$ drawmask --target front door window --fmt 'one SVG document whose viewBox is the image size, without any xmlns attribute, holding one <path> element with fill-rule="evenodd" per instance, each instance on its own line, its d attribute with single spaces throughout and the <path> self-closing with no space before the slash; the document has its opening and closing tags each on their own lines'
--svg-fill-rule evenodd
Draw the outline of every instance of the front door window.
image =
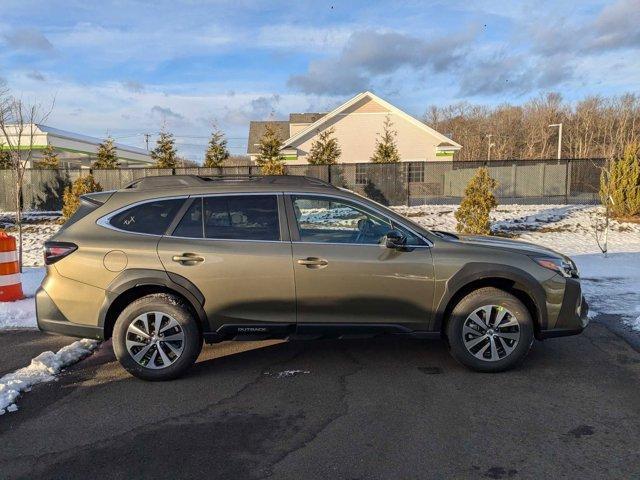
<svg viewBox="0 0 640 480">
<path fill-rule="evenodd" d="M 324 243 L 357 244 L 378 245 L 393 226 L 388 219 L 371 214 L 351 204 L 339 200 L 320 197 L 304 196 L 293 196 L 293 205 L 301 242 Z"/>
</svg>

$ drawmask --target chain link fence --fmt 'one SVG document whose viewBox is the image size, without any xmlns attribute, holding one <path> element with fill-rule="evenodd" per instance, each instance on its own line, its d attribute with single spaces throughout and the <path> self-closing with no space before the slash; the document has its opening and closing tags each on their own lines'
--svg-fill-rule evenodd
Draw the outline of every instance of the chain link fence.
<svg viewBox="0 0 640 480">
<path fill-rule="evenodd" d="M 404 162 L 392 164 L 377 164 L 367 163 L 328 165 L 287 165 L 287 174 L 314 177 L 357 192 L 385 205 L 458 204 L 467 184 L 479 167 L 486 166 L 490 174 L 498 183 L 495 193 L 499 203 L 540 203 L 544 204 L 595 203 L 599 201 L 598 193 L 601 169 L 605 159 L 566 159 L 562 160 L 526 160 L 459 162 Z M 111 170 L 70 169 L 48 170 L 30 169 L 25 172 L 22 199 L 24 210 L 53 211 L 61 210 L 64 189 L 80 177 L 93 174 L 104 190 L 119 189 L 142 176 L 171 175 L 233 176 L 260 175 L 259 166 L 235 166 L 216 168 L 185 168 L 167 169 L 145 168 L 122 168 Z M 0 170 L 0 211 L 15 211 L 15 175 L 11 170 Z"/>
</svg>

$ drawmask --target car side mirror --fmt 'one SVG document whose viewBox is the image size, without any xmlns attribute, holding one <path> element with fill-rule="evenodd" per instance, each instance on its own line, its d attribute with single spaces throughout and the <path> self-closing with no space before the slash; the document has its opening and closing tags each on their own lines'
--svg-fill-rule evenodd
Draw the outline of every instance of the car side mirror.
<svg viewBox="0 0 640 480">
<path fill-rule="evenodd" d="M 384 239 L 384 243 L 386 247 L 392 249 L 396 249 L 403 248 L 406 243 L 406 237 L 403 233 L 398 230 L 391 230 L 385 235 Z"/>
</svg>

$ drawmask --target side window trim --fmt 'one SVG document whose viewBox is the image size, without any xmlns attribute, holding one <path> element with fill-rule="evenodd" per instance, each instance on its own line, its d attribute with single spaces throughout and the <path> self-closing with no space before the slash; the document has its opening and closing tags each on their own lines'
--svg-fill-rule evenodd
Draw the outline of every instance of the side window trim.
<svg viewBox="0 0 640 480">
<path fill-rule="evenodd" d="M 284 201 L 282 192 L 228 192 L 230 193 L 197 194 L 189 196 L 189 206 L 180 212 L 177 216 L 174 224 L 172 224 L 166 235 L 175 238 L 212 241 L 243 242 L 263 242 L 274 243 L 291 242 L 286 223 L 286 219 L 284 216 Z M 246 196 L 271 196 L 276 197 L 276 203 L 277 209 L 280 240 L 269 240 L 237 239 L 211 238 L 206 237 L 204 221 L 204 214 L 202 218 L 203 237 L 185 237 L 173 235 L 181 220 L 195 200 L 199 200 L 204 203 L 204 199 L 214 197 L 244 197 Z"/>
</svg>

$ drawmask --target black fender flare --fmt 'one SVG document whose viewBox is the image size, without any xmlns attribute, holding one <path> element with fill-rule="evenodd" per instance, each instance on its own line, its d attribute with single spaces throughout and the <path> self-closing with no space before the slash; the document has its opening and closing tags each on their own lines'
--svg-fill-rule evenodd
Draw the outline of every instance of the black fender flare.
<svg viewBox="0 0 640 480">
<path fill-rule="evenodd" d="M 205 331 L 208 331 L 209 326 L 207 317 L 204 308 L 205 298 L 201 291 L 191 282 L 186 278 L 176 274 L 162 270 L 148 269 L 129 269 L 123 271 L 107 285 L 105 298 L 99 312 L 98 321 L 99 326 L 104 327 L 108 312 L 113 303 L 124 293 L 136 287 L 153 286 L 163 287 L 175 291 L 184 297 L 190 303 L 197 315 L 200 323 Z"/>
<path fill-rule="evenodd" d="M 524 270 L 508 265 L 500 265 L 482 262 L 471 262 L 466 264 L 447 281 L 445 291 L 436 307 L 432 328 L 435 331 L 440 331 L 446 319 L 447 307 L 456 294 L 472 283 L 483 280 L 496 279 L 512 282 L 515 288 L 524 292 L 530 297 L 536 308 L 538 326 L 542 330 L 546 329 L 548 324 L 545 290 L 533 276 Z"/>
</svg>

